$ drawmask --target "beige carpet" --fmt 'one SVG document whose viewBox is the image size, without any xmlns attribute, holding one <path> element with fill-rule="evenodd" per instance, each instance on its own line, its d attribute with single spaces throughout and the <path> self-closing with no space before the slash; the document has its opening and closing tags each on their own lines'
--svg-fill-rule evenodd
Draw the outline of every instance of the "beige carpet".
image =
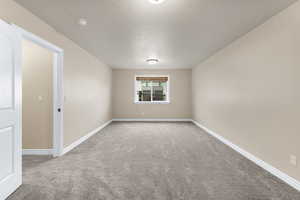
<svg viewBox="0 0 300 200">
<path fill-rule="evenodd" d="M 64 156 L 56 159 L 50 159 L 49 157 L 29 156 L 24 157 L 24 183 L 8 200 L 146 200 L 300 200 L 300 193 L 293 189 L 218 141 L 191 123 L 139 123 L 122 122 L 113 123 L 71 152 Z"/>
</svg>

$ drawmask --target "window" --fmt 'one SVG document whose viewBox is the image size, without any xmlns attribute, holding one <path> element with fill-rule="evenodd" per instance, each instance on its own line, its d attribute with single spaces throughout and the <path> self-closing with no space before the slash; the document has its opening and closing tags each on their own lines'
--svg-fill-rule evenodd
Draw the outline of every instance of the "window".
<svg viewBox="0 0 300 200">
<path fill-rule="evenodd" d="M 151 76 L 147 75 L 149 76 L 136 76 L 135 79 L 135 103 L 169 103 L 169 76 Z"/>
</svg>

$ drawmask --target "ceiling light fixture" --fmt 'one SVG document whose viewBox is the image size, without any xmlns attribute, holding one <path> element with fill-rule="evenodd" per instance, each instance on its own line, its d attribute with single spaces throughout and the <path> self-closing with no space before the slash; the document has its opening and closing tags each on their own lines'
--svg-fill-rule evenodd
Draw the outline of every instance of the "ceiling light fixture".
<svg viewBox="0 0 300 200">
<path fill-rule="evenodd" d="M 149 0 L 150 3 L 155 4 L 159 4 L 165 1 L 163 0 Z"/>
<path fill-rule="evenodd" d="M 87 20 L 83 18 L 82 18 L 78 20 L 78 24 L 82 26 L 86 26 L 87 24 Z"/>
<path fill-rule="evenodd" d="M 146 60 L 148 64 L 153 65 L 158 63 L 160 61 L 158 59 L 150 58 L 152 59 L 148 59 Z"/>
</svg>

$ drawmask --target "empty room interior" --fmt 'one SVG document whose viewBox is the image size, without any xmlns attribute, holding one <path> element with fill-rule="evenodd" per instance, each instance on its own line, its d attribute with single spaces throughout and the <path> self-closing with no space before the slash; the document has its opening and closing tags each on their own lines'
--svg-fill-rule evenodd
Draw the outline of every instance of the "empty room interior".
<svg viewBox="0 0 300 200">
<path fill-rule="evenodd" d="M 0 0 L 0 200 L 300 200 L 300 0 L 295 0 L 83 0 Z"/>
</svg>

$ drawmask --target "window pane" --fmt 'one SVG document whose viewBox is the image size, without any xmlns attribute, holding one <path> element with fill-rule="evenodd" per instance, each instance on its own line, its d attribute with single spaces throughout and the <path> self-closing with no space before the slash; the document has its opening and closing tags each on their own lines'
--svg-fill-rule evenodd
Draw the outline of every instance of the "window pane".
<svg viewBox="0 0 300 200">
<path fill-rule="evenodd" d="M 153 94 L 153 101 L 167 101 L 167 84 L 166 82 L 158 81 L 154 81 L 152 82 Z"/>
<path fill-rule="evenodd" d="M 149 81 L 137 81 L 137 91 L 138 101 L 151 101 L 151 82 Z"/>
</svg>

